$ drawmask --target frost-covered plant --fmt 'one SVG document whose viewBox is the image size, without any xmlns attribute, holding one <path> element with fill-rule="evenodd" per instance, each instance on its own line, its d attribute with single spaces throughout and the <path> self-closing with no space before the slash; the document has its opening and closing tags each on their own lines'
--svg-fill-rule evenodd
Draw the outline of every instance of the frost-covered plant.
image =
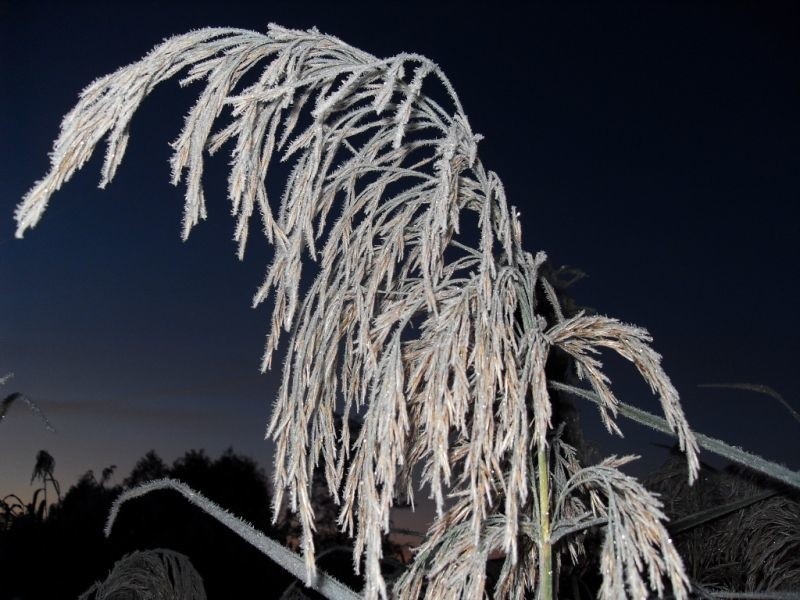
<svg viewBox="0 0 800 600">
<path fill-rule="evenodd" d="M 660 495 L 664 504 L 664 511 L 670 518 L 669 529 L 676 547 L 684 560 L 687 572 L 693 582 L 707 588 L 732 592 L 759 593 L 794 590 L 800 591 L 800 499 L 797 492 L 768 480 L 747 469 L 729 467 L 722 472 L 704 465 L 697 482 L 692 488 L 685 485 L 680 457 L 673 455 L 661 468 L 646 480 L 647 487 Z"/>
<path fill-rule="evenodd" d="M 328 35 L 271 26 L 266 34 L 236 29 L 204 29 L 169 39 L 138 61 L 90 84 L 65 120 L 51 156 L 51 170 L 26 196 L 16 211 L 18 237 L 40 220 L 51 195 L 87 161 L 99 141 L 108 139 L 100 187 L 111 181 L 127 146 L 129 122 L 142 100 L 158 83 L 188 69 L 184 82 L 207 81 L 173 146 L 172 180 L 187 182 L 183 237 L 208 213 L 201 183 L 205 155 L 233 143 L 229 190 L 240 258 L 255 214 L 276 253 L 253 304 L 272 296 L 274 307 L 262 366 L 268 368 L 283 331 L 290 332 L 289 352 L 268 432 L 275 441 L 275 515 L 285 499 L 301 522 L 307 582 L 315 582 L 314 518 L 310 495 L 312 472 L 320 464 L 332 496 L 340 503 L 339 525 L 355 538 L 354 568 L 364 559 L 367 599 L 389 596 L 380 570 L 381 538 L 389 529 L 389 513 L 398 495 L 413 499 L 412 473 L 418 464 L 438 515 L 410 571 L 394 586 L 400 598 L 478 598 L 484 594 L 484 562 L 494 549 L 506 556 L 496 596 L 519 598 L 530 589 L 549 599 L 560 554 L 580 552 L 580 532 L 593 525 L 604 526 L 602 598 L 641 597 L 648 589 L 662 595 L 666 576 L 676 598 L 687 597 L 688 581 L 664 527 L 657 499 L 617 468 L 623 461 L 612 458 L 582 469 L 573 450 L 554 435 L 552 387 L 565 382 L 549 381 L 544 368 L 556 348 L 573 359 L 579 377 L 588 382 L 607 430 L 619 433 L 616 417 L 621 407 L 596 355 L 607 348 L 630 360 L 660 399 L 667 427 L 686 454 L 690 483 L 698 472 L 697 443 L 646 331 L 604 316 L 565 315 L 543 269 L 546 257 L 523 250 L 520 223 L 497 174 L 485 168 L 477 153 L 478 140 L 448 79 L 435 63 L 412 53 L 381 60 Z M 294 164 L 280 203 L 270 204 L 265 181 L 274 153 Z M 301 288 L 302 269 L 313 262 L 314 279 L 308 291 Z M 351 440 L 349 417 L 362 417 L 361 431 Z M 258 79 L 246 86 L 242 77 L 255 69 Z M 213 130 L 224 109 L 232 118 Z"/>
<path fill-rule="evenodd" d="M 32 400 L 25 395 L 19 392 L 14 392 L 4 397 L 0 404 L 0 424 L 4 421 L 9 409 L 18 402 L 22 402 L 29 408 L 31 412 L 38 416 L 48 431 L 55 432 L 54 428 L 38 405 Z M 14 376 L 12 372 L 0 377 L 0 386 L 2 386 Z"/>
<path fill-rule="evenodd" d="M 138 600 L 206 600 L 206 594 L 202 579 L 186 555 L 166 549 L 153 549 L 130 553 L 115 563 L 107 578 L 102 582 L 97 582 L 79 597 L 79 600 L 119 600 L 123 599 Z"/>
</svg>

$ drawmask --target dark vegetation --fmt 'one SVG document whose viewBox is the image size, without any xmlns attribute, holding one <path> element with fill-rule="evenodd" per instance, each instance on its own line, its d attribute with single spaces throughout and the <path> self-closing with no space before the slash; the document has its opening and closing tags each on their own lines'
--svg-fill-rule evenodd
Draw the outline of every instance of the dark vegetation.
<svg viewBox="0 0 800 600">
<path fill-rule="evenodd" d="M 222 525 L 174 493 L 162 490 L 143 497 L 124 508 L 109 538 L 103 536 L 105 518 L 115 497 L 123 490 L 163 476 L 180 479 L 277 540 L 295 546 L 300 529 L 296 519 L 284 513 L 274 527 L 269 519 L 270 494 L 265 474 L 253 460 L 229 450 L 214 460 L 202 451 L 191 450 L 168 466 L 153 450 L 142 457 L 121 484 L 111 485 L 115 467 L 105 468 L 99 478 L 90 470 L 60 498 L 54 459 L 45 452 L 37 454 L 33 482 L 39 486 L 28 505 L 15 496 L 6 496 L 0 505 L 0 600 L 74 599 L 108 575 L 116 561 L 133 552 L 165 547 L 186 556 L 202 577 L 208 599 L 249 597 L 256 589 L 266 598 L 321 598 L 307 589 Z M 698 483 L 691 487 L 685 484 L 683 457 L 677 451 L 647 480 L 648 487 L 660 493 L 673 525 L 673 537 L 697 590 L 790 590 L 800 588 L 800 499 L 791 491 L 739 469 L 716 470 L 704 464 Z M 321 480 L 315 493 L 320 567 L 356 590 L 364 581 L 352 574 L 351 543 L 335 526 L 336 508 L 325 505 L 329 500 Z M 558 587 L 560 598 L 591 598 L 599 583 L 599 564 L 583 560 L 577 568 L 565 564 Z M 403 569 L 399 545 L 385 541 L 384 570 L 389 581 Z M 754 500 L 740 508 L 680 525 L 680 519 L 749 498 Z M 487 563 L 487 589 L 491 590 L 503 560 L 494 556 Z"/>
<path fill-rule="evenodd" d="M 265 474 L 252 460 L 230 450 L 214 460 L 201 451 L 190 451 L 169 466 L 152 451 L 140 459 L 121 485 L 110 485 L 111 468 L 99 478 L 90 470 L 57 501 L 48 508 L 41 493 L 36 493 L 32 503 L 25 505 L 14 497 L 5 497 L 0 518 L 0 600 L 76 598 L 96 581 L 105 579 L 115 561 L 135 550 L 166 548 L 185 554 L 202 576 L 209 599 L 247 597 L 252 590 L 281 590 L 291 584 L 291 578 L 274 567 L 255 549 L 242 542 L 237 536 L 175 494 L 158 492 L 138 500 L 123 510 L 109 538 L 104 537 L 103 528 L 112 502 L 122 489 L 155 478 L 167 476 L 180 479 L 248 521 L 272 537 L 281 539 L 281 533 L 271 526 L 269 513 L 270 499 Z M 48 476 L 54 479 L 51 467 Z"/>
</svg>

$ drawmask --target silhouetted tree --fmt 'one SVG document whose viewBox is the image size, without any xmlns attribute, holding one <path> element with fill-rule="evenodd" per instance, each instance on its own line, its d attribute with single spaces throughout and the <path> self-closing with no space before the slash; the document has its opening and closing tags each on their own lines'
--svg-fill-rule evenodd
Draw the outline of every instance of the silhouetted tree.
<svg viewBox="0 0 800 600">
<path fill-rule="evenodd" d="M 123 486 L 127 488 L 133 487 L 150 480 L 159 479 L 167 476 L 168 472 L 168 467 L 160 457 L 154 450 L 150 450 L 142 458 L 138 460 L 128 477 L 124 479 Z"/>
</svg>

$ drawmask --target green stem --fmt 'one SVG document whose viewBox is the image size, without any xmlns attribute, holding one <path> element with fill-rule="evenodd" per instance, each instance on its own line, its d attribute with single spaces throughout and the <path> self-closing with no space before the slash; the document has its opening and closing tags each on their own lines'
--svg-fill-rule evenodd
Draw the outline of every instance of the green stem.
<svg viewBox="0 0 800 600">
<path fill-rule="evenodd" d="M 552 548 L 550 526 L 549 462 L 546 448 L 542 444 L 538 450 L 537 456 L 538 460 L 539 490 L 540 556 L 539 562 L 540 568 L 540 580 L 538 600 L 552 600 L 553 596 L 552 565 Z"/>
<path fill-rule="evenodd" d="M 539 501 L 539 559 L 540 579 L 537 600 L 553 600 L 553 592 L 552 543 L 551 539 L 549 473 L 549 457 L 545 442 L 541 443 L 537 450 Z M 534 306 L 533 290 L 528 288 L 524 285 L 518 285 L 517 290 L 520 303 L 520 310 L 524 331 L 533 331 L 536 326 Z"/>
</svg>

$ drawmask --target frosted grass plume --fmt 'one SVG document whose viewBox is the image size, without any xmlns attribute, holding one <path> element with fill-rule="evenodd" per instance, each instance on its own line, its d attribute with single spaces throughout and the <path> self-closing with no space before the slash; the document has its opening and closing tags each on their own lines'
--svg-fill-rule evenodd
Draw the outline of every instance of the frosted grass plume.
<svg viewBox="0 0 800 600">
<path fill-rule="evenodd" d="M 389 597 L 380 569 L 381 543 L 397 495 L 413 498 L 412 472 L 417 464 L 438 512 L 431 536 L 446 524 L 458 525 L 460 552 L 447 547 L 434 555 L 434 574 L 481 562 L 488 547 L 499 544 L 509 558 L 506 579 L 532 589 L 540 584 L 530 564 L 534 545 L 547 554 L 552 543 L 544 529 L 531 529 L 530 514 L 549 515 L 552 498 L 537 498 L 537 486 L 551 477 L 546 462 L 531 465 L 531 455 L 549 456 L 553 435 L 551 389 L 544 368 L 553 349 L 566 351 L 597 396 L 603 423 L 614 434 L 619 403 L 596 355 L 608 348 L 632 362 L 660 399 L 668 427 L 687 454 L 689 481 L 697 474 L 697 443 L 646 331 L 604 316 L 564 315 L 541 273 L 546 254 L 525 252 L 517 212 L 508 202 L 500 176 L 484 167 L 477 153 L 479 141 L 447 77 L 435 63 L 415 53 L 380 59 L 315 30 L 295 31 L 271 25 L 266 34 L 237 29 L 209 28 L 170 38 L 139 61 L 91 83 L 63 122 L 51 156 L 51 171 L 29 191 L 16 211 L 18 237 L 39 222 L 52 196 L 88 159 L 102 139 L 107 143 L 100 186 L 109 184 L 125 153 L 132 115 L 156 85 L 184 71 L 183 84 L 206 81 L 173 146 L 172 182 L 186 181 L 182 237 L 208 215 L 201 181 L 205 155 L 232 144 L 228 189 L 238 256 L 243 256 L 255 214 L 275 254 L 253 304 L 272 298 L 273 307 L 262 367 L 268 369 L 283 332 L 290 333 L 281 386 L 267 431 L 275 442 L 274 515 L 285 500 L 301 521 L 307 583 L 315 581 L 314 518 L 310 495 L 313 469 L 323 468 L 330 492 L 340 506 L 339 525 L 354 538 L 354 567 L 365 561 L 366 599 Z M 655 507 L 642 489 L 612 477 L 607 471 L 584 471 L 585 486 L 594 482 L 606 491 L 606 517 Z M 626 577 L 632 594 L 640 590 L 637 560 L 609 560 L 604 588 L 616 594 Z M 661 574 L 666 573 L 678 598 L 687 594 L 681 563 L 663 557 L 664 571 L 649 567 L 649 588 L 662 594 Z M 294 162 L 280 202 L 270 200 L 265 181 L 273 160 Z M 452 587 L 453 595 L 478 595 L 482 582 L 470 577 Z M 573 518 L 573 523 L 594 522 L 601 500 Z M 541 289 L 559 318 L 551 324 L 542 316 Z M 306 264 L 316 263 L 314 281 L 307 291 L 300 286 Z M 355 414 L 363 415 L 362 431 L 352 440 L 347 422 Z M 461 231 L 466 212 L 476 216 L 476 231 Z M 214 132 L 214 124 L 227 109 L 232 119 Z M 517 597 L 512 585 L 504 586 L 500 597 Z M 258 80 L 247 86 L 240 82 L 253 70 Z M 333 426 L 336 414 L 343 415 L 340 432 Z M 445 506 L 456 498 L 457 513 Z"/>
</svg>

